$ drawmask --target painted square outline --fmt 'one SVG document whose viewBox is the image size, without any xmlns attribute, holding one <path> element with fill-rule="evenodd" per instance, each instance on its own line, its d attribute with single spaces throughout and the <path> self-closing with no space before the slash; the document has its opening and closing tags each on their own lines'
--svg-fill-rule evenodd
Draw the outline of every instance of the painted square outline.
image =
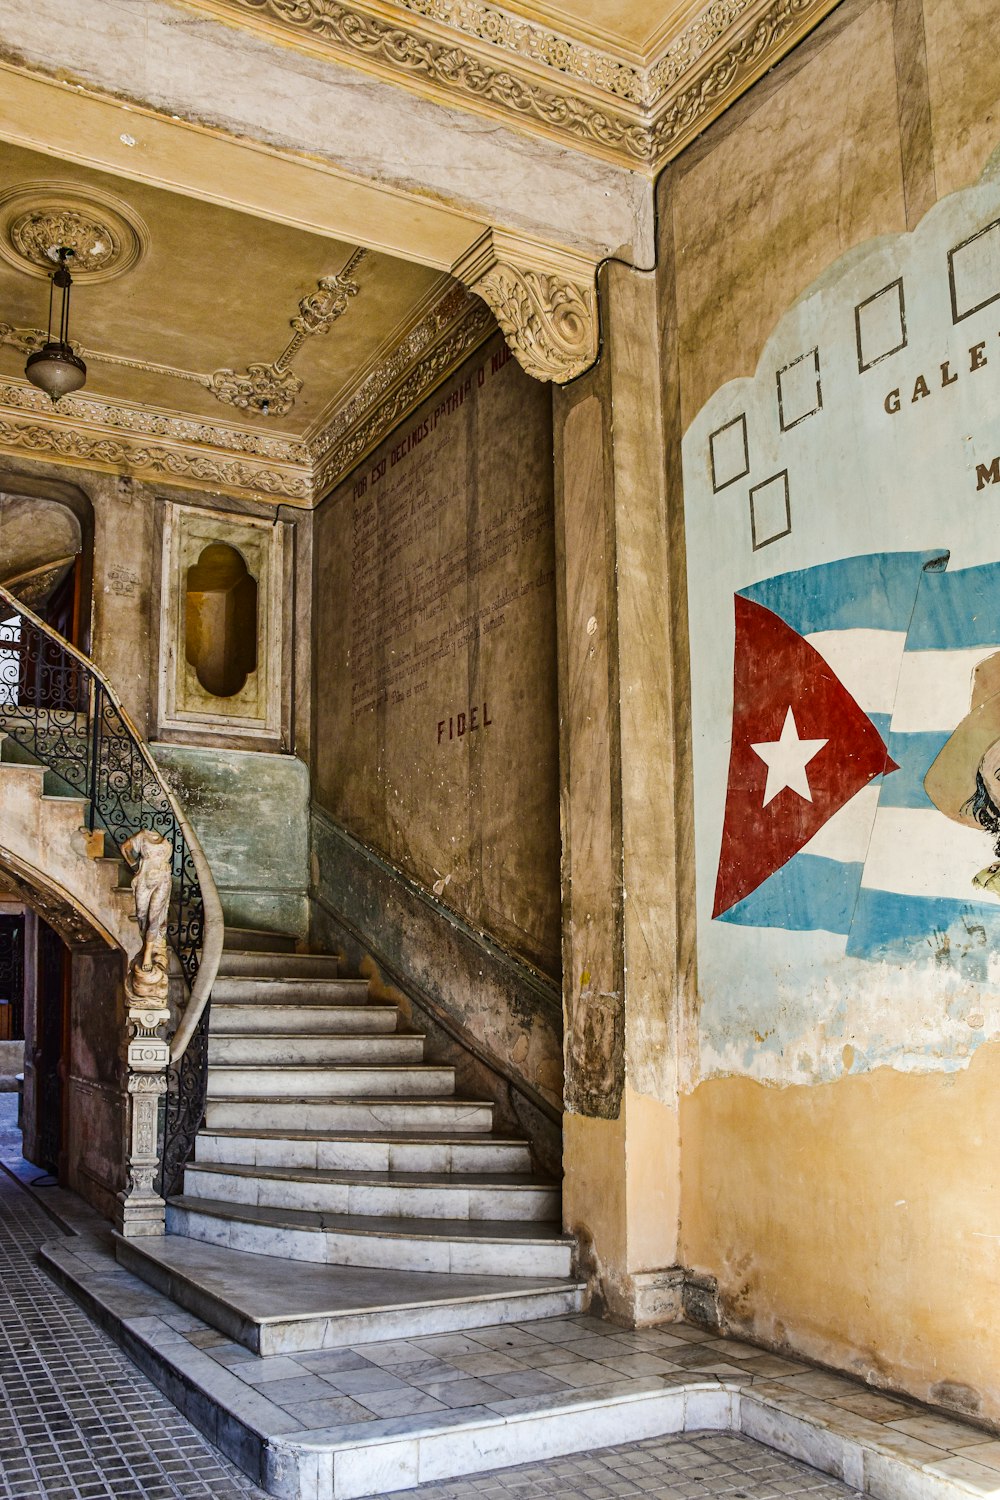
<svg viewBox="0 0 1000 1500">
<path fill-rule="evenodd" d="M 787 468 L 772 475 L 749 489 L 749 501 L 752 549 L 755 552 L 791 533 L 790 496 Z M 784 492 L 786 523 L 785 529 L 775 533 L 758 543 L 754 499 L 756 492 L 772 484 L 779 479 L 784 479 Z"/>
<path fill-rule="evenodd" d="M 746 416 L 745 411 L 741 413 L 714 431 L 709 436 L 709 445 L 712 474 L 713 493 L 718 493 L 730 485 L 747 476 L 750 470 Z M 717 482 L 714 442 L 715 438 L 738 423 L 742 424 L 743 447 L 744 453 L 744 467 L 740 473 L 735 474 L 721 483 Z"/>
<path fill-rule="evenodd" d="M 1000 288 L 993 294 L 977 305 L 959 314 L 957 310 L 954 271 L 954 256 L 973 242 L 987 233 L 1000 229 L 1000 217 L 974 233 L 948 251 L 948 266 L 949 286 L 953 324 L 957 324 L 1000 298 Z"/>
<path fill-rule="evenodd" d="M 900 276 L 855 306 L 855 331 L 859 373 L 863 373 L 895 354 L 906 348 L 908 342 L 903 278 Z M 864 362 L 861 337 L 861 324 L 860 315 L 862 310 L 880 297 L 894 289 L 898 290 L 899 311 L 902 334 L 902 341 L 893 348 L 884 352 L 869 362 Z"/>
<path fill-rule="evenodd" d="M 818 346 L 814 346 L 776 372 L 776 380 L 780 430 L 784 432 L 790 431 L 800 423 L 823 410 L 820 364 Z M 786 424 L 784 418 L 781 382 L 781 376 L 809 357 L 811 354 L 814 362 L 816 385 L 816 405 L 808 411 Z"/>
</svg>

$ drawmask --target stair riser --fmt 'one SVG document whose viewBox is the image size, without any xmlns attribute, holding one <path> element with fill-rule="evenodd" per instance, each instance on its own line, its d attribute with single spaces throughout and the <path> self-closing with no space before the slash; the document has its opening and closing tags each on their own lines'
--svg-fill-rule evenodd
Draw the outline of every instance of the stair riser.
<svg viewBox="0 0 1000 1500">
<path fill-rule="evenodd" d="M 454 1071 L 450 1068 L 302 1068 L 294 1070 L 269 1067 L 243 1069 L 223 1066 L 208 1068 L 208 1099 L 249 1094 L 280 1099 L 319 1096 L 401 1097 L 406 1098 L 446 1097 L 454 1093 Z"/>
<path fill-rule="evenodd" d="M 219 977 L 212 990 L 215 1000 L 221 1002 L 240 1002 L 250 1004 L 268 1004 L 327 1005 L 341 1003 L 360 1005 L 367 1001 L 369 990 L 368 981 L 359 979 L 310 979 L 292 980 L 243 977 Z"/>
<path fill-rule="evenodd" d="M 319 1067 L 341 1064 L 354 1066 L 419 1064 L 423 1061 L 424 1038 L 420 1036 L 394 1035 L 378 1036 L 291 1036 L 277 1037 L 209 1036 L 209 1065 L 218 1065 L 306 1065 Z"/>
<path fill-rule="evenodd" d="M 246 1177 L 188 1168 L 184 1181 L 184 1195 L 254 1206 L 356 1215 L 375 1219 L 382 1217 L 474 1221 L 490 1221 L 551 1223 L 558 1220 L 561 1207 L 560 1192 L 545 1187 L 508 1189 L 414 1186 L 334 1183 Z"/>
<path fill-rule="evenodd" d="M 483 1144 L 465 1145 L 416 1142 L 390 1143 L 379 1141 L 315 1141 L 263 1136 L 248 1138 L 218 1136 L 202 1131 L 196 1141 L 196 1160 L 200 1162 L 328 1170 L 450 1172 L 459 1175 L 470 1172 L 499 1172 L 526 1173 L 532 1169 L 528 1146 Z"/>
<path fill-rule="evenodd" d="M 385 1236 L 375 1233 L 353 1234 L 338 1230 L 310 1230 L 245 1223 L 167 1204 L 167 1230 L 201 1240 L 252 1253 L 325 1264 L 463 1274 L 570 1277 L 571 1271 L 571 1245 L 560 1242 L 512 1243 Z"/>
<path fill-rule="evenodd" d="M 321 955 L 300 955 L 288 953 L 238 952 L 228 951 L 223 953 L 219 968 L 219 976 L 294 978 L 336 980 L 339 976 L 339 959 L 333 956 Z"/>
<path fill-rule="evenodd" d="M 498 1326 L 556 1317 L 572 1317 L 586 1310 L 586 1291 L 584 1286 L 512 1294 L 509 1298 L 497 1295 L 420 1306 L 376 1308 L 264 1323 L 252 1322 L 206 1288 L 181 1275 L 172 1274 L 143 1253 L 142 1245 L 120 1240 L 116 1248 L 118 1262 L 171 1300 L 259 1356 L 265 1356 L 421 1337 L 467 1329 Z"/>
<path fill-rule="evenodd" d="M 289 1006 L 221 1004 L 213 1000 L 211 1026 L 213 1031 L 251 1036 L 261 1034 L 302 1033 L 332 1035 L 379 1032 L 388 1034 L 397 1031 L 398 1011 L 394 1006 Z"/>
<path fill-rule="evenodd" d="M 454 1132 L 487 1133 L 492 1129 L 493 1113 L 489 1104 L 442 1100 L 426 1105 L 380 1100 L 375 1103 L 345 1100 L 314 1102 L 299 1099 L 253 1100 L 215 1100 L 210 1097 L 206 1105 L 206 1125 L 208 1129 L 350 1131 Z"/>
</svg>

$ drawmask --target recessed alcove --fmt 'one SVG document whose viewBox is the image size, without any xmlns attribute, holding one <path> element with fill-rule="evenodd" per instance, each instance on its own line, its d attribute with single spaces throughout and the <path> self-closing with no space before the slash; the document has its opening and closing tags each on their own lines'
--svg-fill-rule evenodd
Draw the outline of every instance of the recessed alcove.
<svg viewBox="0 0 1000 1500">
<path fill-rule="evenodd" d="M 218 698 L 232 698 L 242 691 L 250 674 L 256 670 L 258 655 L 258 587 L 241 553 L 227 543 L 213 542 L 203 548 L 197 561 L 186 570 L 185 650 L 187 659 L 205 691 Z"/>
</svg>

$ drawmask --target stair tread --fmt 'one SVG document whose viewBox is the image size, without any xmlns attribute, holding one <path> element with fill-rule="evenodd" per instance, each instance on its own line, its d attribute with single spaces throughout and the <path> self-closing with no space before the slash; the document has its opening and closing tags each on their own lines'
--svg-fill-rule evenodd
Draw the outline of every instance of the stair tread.
<svg viewBox="0 0 1000 1500">
<path fill-rule="evenodd" d="M 279 1070 L 289 1074 L 308 1072 L 353 1073 L 376 1072 L 402 1073 L 455 1072 L 452 1065 L 425 1063 L 372 1063 L 368 1065 L 356 1064 L 327 1064 L 293 1063 L 278 1061 L 271 1063 L 258 1062 L 249 1063 L 209 1062 L 209 1070 L 224 1068 L 229 1071 L 256 1073 Z"/>
<path fill-rule="evenodd" d="M 284 1042 L 306 1039 L 329 1041 L 332 1034 L 306 1030 L 272 1032 L 262 1031 L 249 1033 L 221 1030 L 213 1027 L 211 1031 L 212 1038 Z M 380 1032 L 353 1032 L 343 1034 L 357 1040 L 385 1040 L 387 1034 Z M 408 1039 L 423 1039 L 424 1033 L 398 1031 L 389 1035 L 393 1040 Z M 280 1060 L 269 1066 L 285 1066 Z M 344 1039 L 334 1032 L 333 1036 Z"/>
<path fill-rule="evenodd" d="M 422 1146 L 447 1145 L 469 1145 L 479 1148 L 488 1145 L 507 1147 L 520 1147 L 529 1144 L 525 1138 L 506 1137 L 473 1133 L 446 1133 L 442 1134 L 395 1132 L 304 1130 L 299 1131 L 264 1127 L 254 1129 L 220 1126 L 202 1129 L 198 1134 L 238 1139 L 256 1139 L 345 1142 L 353 1144 L 363 1142 L 390 1144 L 410 1144 Z"/>
<path fill-rule="evenodd" d="M 146 1256 L 175 1275 L 194 1282 L 209 1295 L 224 1302 L 251 1321 L 258 1324 L 357 1314 L 361 1312 L 488 1299 L 512 1300 L 523 1294 L 580 1289 L 584 1284 L 573 1278 L 501 1276 L 380 1269 L 295 1262 L 295 1274 L 290 1277 L 288 1261 L 171 1235 L 128 1241 L 129 1252 Z"/>
<path fill-rule="evenodd" d="M 374 1095 L 302 1095 L 232 1094 L 210 1099 L 211 1103 L 231 1104 L 238 1103 L 271 1106 L 275 1104 L 288 1105 L 318 1104 L 343 1105 L 370 1105 L 415 1108 L 420 1107 L 438 1108 L 449 1107 L 492 1108 L 492 1100 L 432 1096 Z M 247 1072 L 260 1071 L 259 1067 L 246 1067 Z M 367 1132 L 358 1132 L 363 1138 L 367 1138 Z M 362 1071 L 375 1071 L 370 1068 Z"/>
<path fill-rule="evenodd" d="M 374 1238 L 464 1241 L 529 1244 L 573 1243 L 572 1236 L 564 1235 L 557 1221 L 538 1221 L 524 1224 L 516 1221 L 424 1219 L 386 1216 L 378 1217 L 286 1208 L 271 1208 L 196 1197 L 181 1194 L 168 1200 L 172 1206 L 193 1214 L 259 1224 L 275 1228 L 336 1232 Z"/>
<path fill-rule="evenodd" d="M 375 1171 L 360 1169 L 289 1167 L 196 1161 L 189 1164 L 186 1170 L 256 1179 L 261 1178 L 278 1181 L 324 1182 L 395 1187 L 441 1187 L 475 1191 L 481 1189 L 508 1189 L 521 1191 L 528 1189 L 550 1192 L 560 1186 L 557 1182 L 529 1173 L 498 1173 L 480 1172 L 463 1174 L 457 1177 L 454 1173 L 440 1172 Z"/>
</svg>

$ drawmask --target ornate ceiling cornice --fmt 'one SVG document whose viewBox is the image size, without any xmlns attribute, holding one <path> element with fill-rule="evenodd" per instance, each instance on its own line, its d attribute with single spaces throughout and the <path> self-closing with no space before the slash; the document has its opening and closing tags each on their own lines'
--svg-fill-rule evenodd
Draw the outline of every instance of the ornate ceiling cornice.
<svg viewBox="0 0 1000 1500">
<path fill-rule="evenodd" d="M 183 3 L 391 79 L 419 92 L 560 140 L 571 146 L 650 174 L 657 172 L 837 4 L 839 0 L 712 0 L 643 62 L 597 48 L 477 0 L 194 0 Z"/>
<path fill-rule="evenodd" d="M 302 439 L 189 418 L 165 411 L 77 394 L 63 398 L 55 409 L 41 391 L 22 380 L 0 380 L 0 452 L 26 454 L 134 476 L 310 508 L 497 327 L 487 305 L 463 286 L 452 283 L 394 348 L 349 391 L 327 420 Z"/>
</svg>

